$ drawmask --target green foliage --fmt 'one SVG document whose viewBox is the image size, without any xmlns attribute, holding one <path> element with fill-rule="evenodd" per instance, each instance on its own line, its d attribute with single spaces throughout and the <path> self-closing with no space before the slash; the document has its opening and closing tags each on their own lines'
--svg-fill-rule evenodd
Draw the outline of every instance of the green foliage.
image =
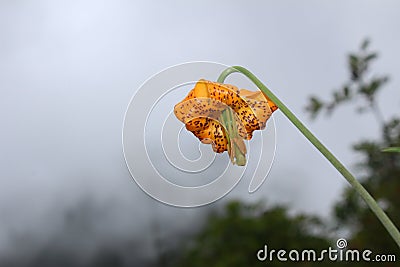
<svg viewBox="0 0 400 267">
<path fill-rule="evenodd" d="M 318 251 L 323 249 L 327 249 L 330 244 L 330 241 L 316 232 L 324 232 L 323 223 L 316 217 L 302 215 L 290 216 L 286 207 L 274 207 L 266 210 L 261 204 L 253 205 L 248 205 L 238 202 L 232 202 L 227 205 L 222 213 L 218 213 L 211 215 L 205 227 L 197 236 L 194 241 L 188 244 L 189 249 L 186 250 L 181 258 L 179 266 L 190 266 L 194 267 L 199 266 L 219 267 L 260 266 L 286 266 L 287 262 L 281 262 L 276 259 L 271 262 L 262 262 L 257 259 L 256 253 L 266 245 L 272 249 L 314 249 Z M 318 263 L 308 262 L 291 263 L 290 266 L 317 266 Z"/>
<path fill-rule="evenodd" d="M 370 42 L 367 38 L 360 46 L 360 52 L 348 54 L 348 65 L 350 76 L 348 81 L 340 88 L 332 92 L 332 100 L 324 101 L 315 96 L 310 97 L 309 103 L 306 107 L 306 111 L 310 114 L 312 118 L 316 118 L 324 109 L 329 115 L 338 105 L 358 99 L 366 100 L 366 105 L 360 106 L 356 109 L 360 112 L 363 112 L 367 110 L 372 110 L 376 113 L 380 113 L 376 106 L 376 95 L 382 87 L 388 80 L 388 76 L 382 76 L 370 75 L 369 71 L 370 65 L 378 56 L 377 52 L 372 52 L 368 50 Z"/>
</svg>

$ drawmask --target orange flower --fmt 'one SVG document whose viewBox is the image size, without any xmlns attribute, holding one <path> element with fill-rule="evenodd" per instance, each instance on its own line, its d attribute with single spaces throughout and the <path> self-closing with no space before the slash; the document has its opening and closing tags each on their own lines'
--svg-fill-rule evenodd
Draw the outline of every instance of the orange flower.
<svg viewBox="0 0 400 267">
<path fill-rule="evenodd" d="M 246 148 L 243 139 L 250 140 L 254 130 L 264 129 L 268 119 L 277 107 L 271 100 L 260 91 L 253 92 L 245 89 L 238 90 L 238 88 L 232 85 L 217 83 L 204 80 L 200 80 L 184 99 L 174 107 L 174 112 L 177 118 L 185 124 L 187 130 L 191 131 L 202 142 L 208 144 L 212 144 L 213 150 L 218 153 L 228 151 L 233 163 L 235 144 L 242 154 L 246 154 Z"/>
</svg>

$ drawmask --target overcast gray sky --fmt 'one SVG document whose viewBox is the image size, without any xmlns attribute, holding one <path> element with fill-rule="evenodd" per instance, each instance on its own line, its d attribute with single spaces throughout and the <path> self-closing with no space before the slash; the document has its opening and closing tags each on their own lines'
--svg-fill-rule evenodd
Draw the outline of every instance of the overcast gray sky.
<svg viewBox="0 0 400 267">
<path fill-rule="evenodd" d="M 330 117 L 311 122 L 303 111 L 310 94 L 328 97 L 332 89 L 339 87 L 347 78 L 346 54 L 357 49 L 364 37 L 372 39 L 372 48 L 381 53 L 373 69 L 377 72 L 391 75 L 390 85 L 378 96 L 385 118 L 398 111 L 400 100 L 399 86 L 400 68 L 400 3 L 396 1 L 277 1 L 67 1 L 0 1 L 0 247 L 8 244 L 14 235 L 19 232 L 34 233 L 53 230 L 52 225 L 67 207 L 78 205 L 85 199 L 90 199 L 99 205 L 109 207 L 100 218 L 99 227 L 105 235 L 123 236 L 123 230 L 135 223 L 138 235 L 155 218 L 172 222 L 171 210 L 187 219 L 200 210 L 182 210 L 165 206 L 146 196 L 131 179 L 122 155 L 121 134 L 124 114 L 131 97 L 143 82 L 152 75 L 169 66 L 189 61 L 211 61 L 231 65 L 242 65 L 250 69 L 276 93 L 347 166 L 354 170 L 354 164 L 361 158 L 351 151 L 350 145 L 361 138 L 377 137 L 378 129 L 371 115 L 357 116 L 347 106 Z M 325 216 L 329 214 L 331 205 L 339 196 L 346 182 L 288 121 L 281 113 L 274 114 L 277 131 L 277 153 L 273 168 L 265 184 L 253 195 L 247 195 L 247 184 L 242 183 L 229 197 L 241 196 L 252 201 L 265 198 L 270 203 L 287 203 L 296 211 L 310 212 Z M 105 232 L 102 225 L 108 225 Z"/>
</svg>

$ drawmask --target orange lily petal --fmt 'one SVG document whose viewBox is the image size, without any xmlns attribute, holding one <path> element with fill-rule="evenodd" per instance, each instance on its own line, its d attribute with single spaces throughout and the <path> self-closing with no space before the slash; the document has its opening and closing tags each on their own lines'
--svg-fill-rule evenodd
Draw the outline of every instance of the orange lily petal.
<svg viewBox="0 0 400 267">
<path fill-rule="evenodd" d="M 251 140 L 253 131 L 265 128 L 266 123 L 271 114 L 278 108 L 273 102 L 260 91 L 253 92 L 245 89 L 238 90 L 238 88 L 232 85 L 224 84 L 203 80 L 199 80 L 195 86 L 181 102 L 175 105 L 174 110 L 176 117 L 186 125 L 186 129 L 190 131 L 204 143 L 211 143 L 215 152 L 220 153 L 228 150 L 228 139 L 226 135 L 226 130 L 219 121 L 221 115 L 224 110 L 228 108 L 232 109 L 239 136 L 244 139 Z M 239 140 L 231 140 L 237 144 L 241 152 L 246 153 L 246 148 L 243 142 L 239 142 Z"/>
</svg>

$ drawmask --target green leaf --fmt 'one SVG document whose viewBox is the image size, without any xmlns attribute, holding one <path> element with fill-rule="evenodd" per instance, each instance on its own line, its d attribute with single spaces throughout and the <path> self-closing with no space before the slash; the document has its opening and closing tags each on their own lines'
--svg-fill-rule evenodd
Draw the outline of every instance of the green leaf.
<svg viewBox="0 0 400 267">
<path fill-rule="evenodd" d="M 306 111 L 310 113 L 312 118 L 315 118 L 321 110 L 324 105 L 324 103 L 317 98 L 313 96 L 311 98 L 310 96 L 310 101 L 308 106 L 306 107 Z"/>
<path fill-rule="evenodd" d="M 377 56 L 377 53 L 372 53 L 368 55 L 363 59 L 367 62 L 370 61 L 376 58 L 377 58 L 378 54 Z"/>
<path fill-rule="evenodd" d="M 390 147 L 382 149 L 382 152 L 391 152 L 400 153 L 400 147 Z"/>
<path fill-rule="evenodd" d="M 367 37 L 366 40 L 365 38 L 361 45 L 361 49 L 364 50 L 366 50 L 368 48 L 370 41 Z"/>
<path fill-rule="evenodd" d="M 358 80 L 360 75 L 360 60 L 357 55 L 353 54 L 350 54 L 348 58 L 349 68 L 350 66 L 350 71 L 352 75 L 351 74 L 351 79 L 354 81 Z"/>
<path fill-rule="evenodd" d="M 352 69 L 357 67 L 359 63 L 359 59 L 357 55 L 353 54 L 350 54 L 348 59 L 349 61 L 350 66 Z"/>
<path fill-rule="evenodd" d="M 344 86 L 343 89 L 343 94 L 345 98 L 349 98 L 350 96 L 350 90 L 348 86 Z"/>
</svg>

